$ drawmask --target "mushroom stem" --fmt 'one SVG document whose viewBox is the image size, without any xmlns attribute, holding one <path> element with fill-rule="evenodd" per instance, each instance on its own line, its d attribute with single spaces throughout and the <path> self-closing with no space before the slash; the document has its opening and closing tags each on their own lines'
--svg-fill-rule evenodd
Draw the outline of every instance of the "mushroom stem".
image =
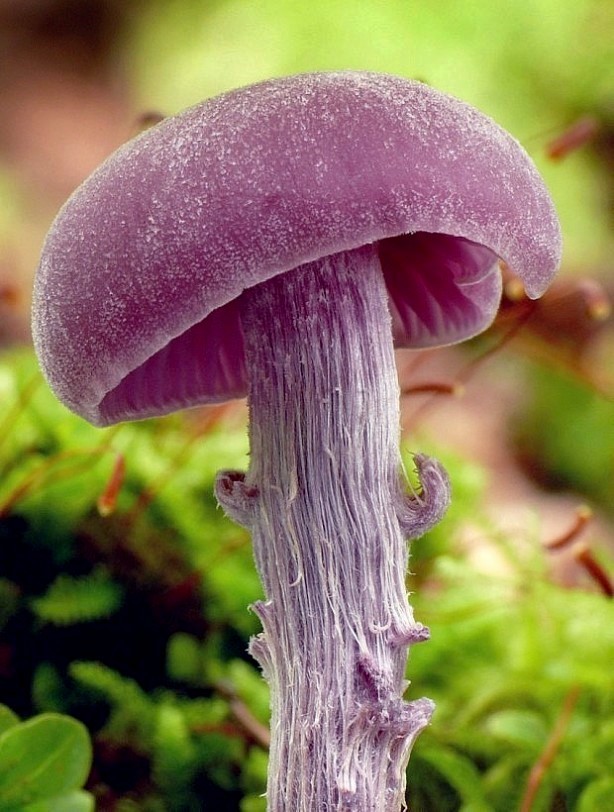
<svg viewBox="0 0 614 812">
<path fill-rule="evenodd" d="M 428 629 L 414 621 L 405 586 L 408 557 L 405 535 L 416 535 L 439 518 L 447 502 L 447 479 L 437 464 L 419 457 L 424 494 L 405 497 L 399 449 L 399 392 L 385 285 L 375 245 L 319 259 L 243 292 L 242 318 L 246 361 L 250 374 L 250 467 L 246 476 L 222 472 L 217 483 L 218 497 L 229 514 L 250 528 L 266 599 L 254 606 L 265 631 L 252 640 L 250 649 L 270 683 L 272 712 L 268 802 L 270 812 L 338 810 L 386 811 L 404 807 L 405 771 L 413 741 L 430 719 L 433 705 L 429 700 L 402 701 L 408 645 L 428 638 Z"/>
</svg>

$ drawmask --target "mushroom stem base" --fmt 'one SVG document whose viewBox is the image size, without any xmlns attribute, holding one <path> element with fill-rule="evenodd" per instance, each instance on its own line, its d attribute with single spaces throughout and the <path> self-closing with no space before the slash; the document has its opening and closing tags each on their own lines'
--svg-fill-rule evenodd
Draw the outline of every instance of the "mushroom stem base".
<svg viewBox="0 0 614 812">
<path fill-rule="evenodd" d="M 250 648 L 270 685 L 272 710 L 268 805 L 270 812 L 342 810 L 361 812 L 393 812 L 404 806 L 405 770 L 414 739 L 429 720 L 433 706 L 429 700 L 403 701 L 405 667 L 409 645 L 427 638 L 428 630 L 414 621 L 406 590 L 408 512 L 399 449 L 399 395 L 385 285 L 375 246 L 368 246 L 311 263 L 244 292 L 242 317 L 247 365 L 250 372 L 250 468 L 246 476 L 221 474 L 217 494 L 229 514 L 250 528 L 266 598 L 253 607 L 263 623 L 263 633 L 252 640 Z M 410 504 L 423 503 L 415 495 Z"/>
</svg>

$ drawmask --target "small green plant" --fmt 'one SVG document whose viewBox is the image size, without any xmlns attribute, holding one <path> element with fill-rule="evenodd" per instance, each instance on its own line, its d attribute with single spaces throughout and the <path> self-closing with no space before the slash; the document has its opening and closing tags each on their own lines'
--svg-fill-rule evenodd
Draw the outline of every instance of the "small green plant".
<svg viewBox="0 0 614 812">
<path fill-rule="evenodd" d="M 90 574 L 76 578 L 61 573 L 49 587 L 45 594 L 31 601 L 32 610 L 40 620 L 58 625 L 69 625 L 73 623 L 90 621 L 109 616 L 120 607 L 122 599 L 122 591 L 118 583 L 112 580 L 108 572 L 96 568 Z"/>
<path fill-rule="evenodd" d="M 6 706 L 0 704 L 0 812 L 89 812 L 94 810 L 94 797 L 81 789 L 90 771 L 92 752 L 89 736 L 85 726 L 74 719 L 54 713 L 45 713 L 23 722 Z"/>
<path fill-rule="evenodd" d="M 537 554 L 522 562 L 513 549 L 508 549 L 508 569 L 500 575 L 481 575 L 449 552 L 437 559 L 431 583 L 436 585 L 433 593 L 419 600 L 417 609 L 432 628 L 432 646 L 415 651 L 410 672 L 418 685 L 427 680 L 439 706 L 430 735 L 417 744 L 411 766 L 412 810 L 430 810 L 515 810 L 547 812 L 564 803 L 566 809 L 588 809 L 587 799 L 597 792 L 609 801 L 598 808 L 610 808 L 614 803 L 614 784 L 608 782 L 614 768 L 614 719 L 611 713 L 614 697 L 609 661 L 614 645 L 614 606 L 604 595 L 562 588 L 547 581 L 542 560 Z"/>
</svg>

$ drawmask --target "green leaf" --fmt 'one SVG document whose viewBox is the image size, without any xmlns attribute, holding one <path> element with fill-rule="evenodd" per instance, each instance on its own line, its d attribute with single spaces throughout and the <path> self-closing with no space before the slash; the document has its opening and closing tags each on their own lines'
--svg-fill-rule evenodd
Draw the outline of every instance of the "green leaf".
<svg viewBox="0 0 614 812">
<path fill-rule="evenodd" d="M 168 793 L 179 793 L 189 787 L 196 767 L 196 752 L 185 717 L 179 708 L 168 702 L 164 702 L 157 708 L 156 719 L 156 727 L 154 736 L 153 773 L 157 784 Z"/>
<path fill-rule="evenodd" d="M 266 812 L 267 806 L 267 801 L 265 796 L 261 795 L 251 795 L 243 798 L 240 804 L 240 812 Z"/>
<path fill-rule="evenodd" d="M 547 738 L 548 732 L 540 715 L 530 711 L 507 709 L 491 715 L 487 722 L 487 728 L 492 735 L 515 746 L 528 749 L 533 752 L 543 747 Z"/>
<path fill-rule="evenodd" d="M 155 718 L 153 713 L 154 703 L 133 679 L 126 678 L 100 662 L 72 662 L 68 672 L 81 686 L 97 695 L 101 695 L 112 705 L 113 713 L 105 731 L 119 739 L 125 739 L 128 734 L 137 736 L 140 745 L 145 751 L 149 749 L 155 725 Z"/>
<path fill-rule="evenodd" d="M 18 716 L 9 708 L 5 705 L 0 705 L 0 734 L 19 724 L 20 721 Z"/>
<path fill-rule="evenodd" d="M 73 792 L 30 804 L 25 807 L 19 807 L 19 812 L 94 812 L 95 808 L 95 799 L 89 792 L 78 790 Z"/>
<path fill-rule="evenodd" d="M 0 736 L 0 811 L 5 812 L 24 808 L 29 804 L 69 793 L 82 786 L 89 772 L 92 756 L 90 740 L 85 727 L 79 722 L 69 717 L 51 713 L 41 715 L 12 727 Z"/>
<path fill-rule="evenodd" d="M 45 594 L 31 601 L 32 609 L 41 620 L 58 625 L 67 625 L 79 622 L 85 622 L 107 617 L 115 612 L 121 604 L 123 594 L 120 586 L 101 568 L 86 576 L 74 578 L 63 573 L 53 582 Z"/>
<path fill-rule="evenodd" d="M 268 726 L 270 719 L 270 706 L 269 687 L 259 671 L 252 665 L 242 660 L 235 659 L 228 663 L 226 673 L 228 680 L 237 694 L 246 704 L 261 723 Z"/>
<path fill-rule="evenodd" d="M 31 692 L 34 707 L 40 712 L 50 712 L 65 713 L 69 703 L 65 683 L 57 669 L 50 662 L 41 662 L 35 671 L 32 679 Z"/>
<path fill-rule="evenodd" d="M 201 646 L 197 638 L 184 632 L 178 632 L 170 637 L 167 646 L 167 673 L 171 679 L 178 681 L 197 684 L 202 675 L 203 667 Z"/>
<path fill-rule="evenodd" d="M 449 783 L 459 794 L 466 805 L 470 805 L 472 812 L 491 812 L 489 804 L 484 793 L 480 774 L 471 760 L 465 756 L 448 747 L 439 746 L 435 747 L 421 748 L 420 757 L 426 761 L 446 779 Z"/>
<path fill-rule="evenodd" d="M 267 783 L 268 761 L 268 753 L 257 747 L 251 747 L 243 760 L 242 787 L 245 793 L 243 804 L 247 804 L 245 808 L 241 805 L 241 812 L 258 812 L 266 810 L 266 799 L 265 794 Z"/>
<path fill-rule="evenodd" d="M 579 799 L 577 807 L 577 812 L 595 812 L 595 810 L 607 810 L 614 809 L 614 778 L 610 777 L 607 777 L 591 782 L 582 793 Z"/>
</svg>

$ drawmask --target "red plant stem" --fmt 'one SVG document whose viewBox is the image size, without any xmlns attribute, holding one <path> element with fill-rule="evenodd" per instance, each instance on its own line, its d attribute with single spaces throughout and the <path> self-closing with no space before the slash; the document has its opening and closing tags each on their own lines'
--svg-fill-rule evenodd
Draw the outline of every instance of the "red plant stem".
<svg viewBox="0 0 614 812">
<path fill-rule="evenodd" d="M 465 390 L 465 385 L 482 365 L 487 362 L 490 357 L 499 352 L 516 337 L 534 313 L 534 304 L 531 300 L 527 305 L 505 333 L 499 337 L 495 343 L 462 367 L 456 375 L 453 381 L 444 385 L 453 394 L 462 395 Z M 440 389 L 435 391 L 424 389 L 431 392 L 431 396 L 413 412 L 409 421 L 414 426 L 418 425 L 420 420 L 428 411 L 437 397 L 442 393 Z M 404 390 L 403 394 L 409 394 L 416 390 Z"/>
<path fill-rule="evenodd" d="M 565 130 L 550 141 L 546 147 L 546 153 L 547 157 L 554 161 L 563 159 L 572 152 L 577 150 L 593 140 L 599 131 L 600 127 L 600 122 L 596 117 L 587 115 L 579 118 L 574 122 Z"/>
<path fill-rule="evenodd" d="M 55 480 L 66 479 L 80 474 L 92 466 L 92 459 L 108 451 L 108 445 L 99 446 L 82 451 L 78 450 L 62 452 L 46 459 L 36 468 L 26 474 L 0 504 L 0 519 L 10 514 L 18 503 L 31 494 L 34 490 L 47 482 L 53 474 Z"/>
<path fill-rule="evenodd" d="M 592 519 L 593 515 L 591 509 L 587 506 L 581 505 L 576 510 L 576 517 L 573 525 L 565 533 L 558 537 L 547 542 L 545 546 L 548 551 L 552 551 L 559 550 L 567 546 L 572 542 L 575 541 L 580 534 L 586 527 Z"/>
<path fill-rule="evenodd" d="M 425 509 L 434 522 L 439 514 L 429 506 L 429 487 L 420 503 L 403 501 L 399 443 L 399 396 L 385 286 L 375 248 L 368 247 L 309 264 L 246 292 L 243 315 L 246 361 L 250 374 L 250 468 L 248 474 L 222 472 L 217 483 L 217 496 L 231 517 L 250 528 L 266 599 L 254 605 L 265 631 L 251 642 L 251 649 L 271 687 L 271 745 L 267 795 L 269 812 L 340 810 L 367 812 L 394 812 L 404 806 L 405 769 L 414 739 L 429 720 L 433 704 L 427 699 L 403 702 L 405 664 L 409 645 L 426 638 L 428 632 L 413 619 L 406 592 L 407 546 L 404 537 L 412 521 L 423 522 Z M 448 500 L 440 469 L 433 469 L 443 494 L 440 507 Z"/>
<path fill-rule="evenodd" d="M 610 578 L 604 569 L 594 557 L 588 545 L 584 544 L 578 544 L 574 551 L 574 557 L 579 564 L 583 567 L 593 580 L 599 587 L 603 594 L 610 598 L 614 596 L 614 586 Z"/>
<path fill-rule="evenodd" d="M 232 688 L 222 683 L 216 683 L 215 687 L 218 692 L 228 700 L 230 712 L 234 719 L 249 739 L 267 751 L 270 747 L 270 731 L 259 720 L 255 718 L 249 708 L 236 694 Z"/>
<path fill-rule="evenodd" d="M 464 385 L 454 382 L 426 382 L 424 383 L 411 385 L 403 388 L 401 392 L 402 395 L 426 394 L 443 395 L 449 395 L 458 397 L 462 395 L 464 391 Z"/>
<path fill-rule="evenodd" d="M 105 517 L 111 514 L 116 508 L 118 496 L 124 481 L 126 466 L 123 454 L 118 453 L 109 479 L 103 491 L 100 495 L 97 501 L 97 508 L 101 516 Z"/>
<path fill-rule="evenodd" d="M 574 686 L 568 693 L 564 701 L 563 706 L 546 746 L 531 770 L 528 779 L 526 789 L 518 812 L 531 812 L 535 799 L 545 775 L 555 757 L 565 733 L 573 711 L 580 694 L 580 686 Z"/>
<path fill-rule="evenodd" d="M 160 492 L 172 479 L 174 475 L 184 469 L 185 463 L 194 449 L 194 442 L 196 438 L 209 432 L 219 421 L 221 417 L 228 408 L 228 404 L 221 404 L 214 407 L 209 407 L 202 412 L 201 419 L 196 420 L 181 446 L 172 458 L 164 471 L 152 482 L 141 490 L 129 512 L 125 516 L 126 525 L 133 528 L 158 496 Z"/>
</svg>

